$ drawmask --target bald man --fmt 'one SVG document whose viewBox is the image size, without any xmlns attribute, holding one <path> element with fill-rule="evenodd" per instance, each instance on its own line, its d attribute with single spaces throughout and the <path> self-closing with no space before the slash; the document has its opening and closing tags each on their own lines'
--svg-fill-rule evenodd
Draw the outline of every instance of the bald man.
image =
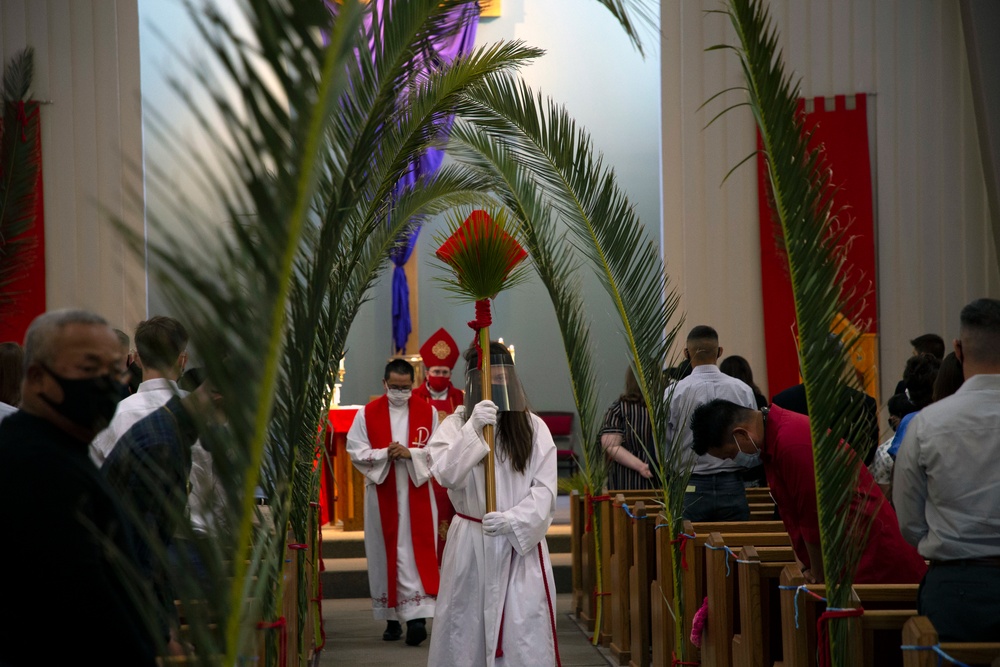
<svg viewBox="0 0 1000 667">
<path fill-rule="evenodd" d="M 698 407 L 714 399 L 722 398 L 748 408 L 756 409 L 756 401 L 752 389 L 742 381 L 722 373 L 716 365 L 723 352 L 716 330 L 709 326 L 699 325 L 690 330 L 686 340 L 684 355 L 692 368 L 691 374 L 677 382 L 668 392 L 669 401 L 668 447 L 679 448 L 667 459 L 680 469 L 691 467 L 692 473 L 685 495 L 684 518 L 693 521 L 747 521 L 750 515 L 742 472 L 760 463 L 749 456 L 742 456 L 735 460 L 720 459 L 710 454 L 696 455 L 692 449 L 693 438 L 689 425 L 690 417 Z"/>
</svg>

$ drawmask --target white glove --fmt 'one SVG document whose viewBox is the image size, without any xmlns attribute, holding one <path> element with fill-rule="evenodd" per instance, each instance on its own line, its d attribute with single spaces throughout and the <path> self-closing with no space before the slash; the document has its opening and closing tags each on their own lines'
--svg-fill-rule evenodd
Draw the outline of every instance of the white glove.
<svg viewBox="0 0 1000 667">
<path fill-rule="evenodd" d="M 498 536 L 512 533 L 513 529 L 506 515 L 500 512 L 488 512 L 483 516 L 482 525 L 484 534 L 491 536 Z"/>
<path fill-rule="evenodd" d="M 476 404 L 473 409 L 469 419 L 475 432 L 481 432 L 485 425 L 495 425 L 497 422 L 498 407 L 491 401 L 485 400 Z"/>
</svg>

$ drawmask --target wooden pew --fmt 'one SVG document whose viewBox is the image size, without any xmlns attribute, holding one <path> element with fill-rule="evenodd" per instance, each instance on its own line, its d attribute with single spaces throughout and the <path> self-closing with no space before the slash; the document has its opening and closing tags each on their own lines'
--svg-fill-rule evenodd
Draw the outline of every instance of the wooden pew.
<svg viewBox="0 0 1000 667">
<path fill-rule="evenodd" d="M 649 583 L 652 574 L 647 561 L 647 545 L 652 543 L 656 520 L 656 513 L 647 516 L 645 501 L 635 501 L 634 508 L 642 507 L 642 519 L 633 519 L 626 514 L 624 506 L 629 505 L 624 494 L 618 493 L 615 497 L 611 514 L 612 554 L 609 560 L 611 568 L 609 595 L 605 599 L 611 612 L 610 652 L 619 665 L 628 665 L 632 659 L 632 633 L 633 621 L 631 608 L 634 597 L 637 603 L 644 599 L 648 602 Z M 640 571 L 636 572 L 635 584 L 643 589 L 633 591 L 632 585 L 635 547 L 634 534 L 637 530 L 643 532 L 640 555 L 642 580 L 638 578 Z"/>
<path fill-rule="evenodd" d="M 850 632 L 852 664 L 869 667 L 881 667 L 894 664 L 902 664 L 898 648 L 905 623 L 916 616 L 917 584 L 857 584 L 853 587 L 852 604 L 865 608 L 862 617 L 848 620 L 852 627 Z M 817 649 L 816 620 L 825 607 L 824 603 L 804 593 L 798 596 L 799 626 L 795 627 L 795 590 L 782 590 L 782 637 L 784 653 L 783 667 L 810 666 L 814 664 Z M 786 566 L 781 576 L 782 586 L 800 586 L 805 583 L 796 565 Z M 808 590 L 822 597 L 826 596 L 826 587 L 822 585 L 808 585 Z M 876 651 L 876 634 L 882 635 L 884 640 Z"/>
<path fill-rule="evenodd" d="M 638 501 L 633 512 L 636 518 L 633 527 L 632 564 L 629 571 L 630 617 L 630 667 L 649 667 L 651 656 L 650 588 L 655 572 L 655 537 L 657 513 L 648 514 L 644 501 Z"/>
<path fill-rule="evenodd" d="M 705 586 L 704 545 L 713 531 L 728 537 L 732 533 L 733 543 L 739 545 L 749 543 L 771 546 L 787 546 L 788 538 L 781 521 L 747 522 L 710 522 L 693 524 L 685 520 L 683 533 L 694 537 L 683 542 L 682 561 L 688 564 L 680 582 L 686 603 L 680 623 L 681 640 L 686 643 L 687 660 L 697 660 L 700 652 L 690 642 L 690 632 L 694 615 L 705 596 Z M 656 538 L 656 580 L 650 589 L 653 630 L 653 649 L 652 664 L 656 666 L 670 665 L 678 630 L 670 611 L 674 595 L 672 550 L 670 542 L 677 536 L 668 535 L 666 531 L 658 531 Z"/>
<path fill-rule="evenodd" d="M 586 596 L 583 583 L 584 545 L 585 514 L 584 497 L 578 490 L 572 490 L 569 496 L 570 514 L 572 604 L 573 614 L 580 619 L 586 603 Z"/>
<path fill-rule="evenodd" d="M 598 632 L 600 642 L 606 647 L 610 645 L 612 630 L 612 615 L 610 609 L 612 570 L 612 557 L 615 551 L 612 514 L 616 511 L 612 500 L 600 500 L 592 503 L 592 508 L 588 508 L 586 496 L 574 491 L 571 495 L 571 541 L 573 572 L 573 610 L 590 632 Z M 619 493 L 631 507 L 638 500 L 654 503 L 663 493 L 658 490 L 605 490 L 597 497 L 614 499 Z M 599 594 L 604 600 L 604 609 L 601 628 L 596 628 L 596 598 Z M 597 521 L 604 527 L 600 535 L 600 544 L 596 543 L 593 530 L 587 530 L 587 524 Z M 598 557 L 600 551 L 600 563 L 603 591 L 596 591 Z"/>
<path fill-rule="evenodd" d="M 751 544 L 740 550 L 740 561 L 736 565 L 739 590 L 738 613 L 740 632 L 732 637 L 731 650 L 733 667 L 769 667 L 773 664 L 772 644 L 780 641 L 780 612 L 778 583 L 781 572 L 786 565 L 794 564 L 794 555 L 790 547 L 771 547 L 758 549 Z"/>
<path fill-rule="evenodd" d="M 616 538 L 616 522 L 630 522 L 621 506 L 622 500 L 631 507 L 641 500 L 654 518 L 657 512 L 649 511 L 651 507 L 658 504 L 663 492 L 659 490 L 604 491 L 603 496 L 615 499 L 596 503 L 595 514 L 599 515 L 603 527 L 600 537 L 601 567 L 604 590 L 596 593 L 602 596 L 604 604 L 601 627 L 595 629 L 598 633 L 598 641 L 604 646 L 610 648 L 615 636 L 615 619 L 623 620 L 626 625 L 630 624 L 630 614 L 627 610 L 630 603 L 628 587 L 632 552 L 631 537 Z M 620 624 L 618 630 L 618 648 L 630 650 L 630 640 L 624 640 Z M 623 555 L 617 556 L 621 540 L 625 539 Z M 631 525 L 618 527 L 627 529 L 627 534 L 631 536 Z M 616 617 L 615 609 L 619 610 Z"/>
<path fill-rule="evenodd" d="M 773 544 L 781 550 L 782 557 L 789 562 L 793 560 L 791 546 L 786 533 L 750 533 L 725 535 L 712 531 L 704 545 L 705 595 L 708 600 L 708 621 L 702 643 L 701 652 L 702 664 L 707 667 L 728 667 L 732 662 L 731 652 L 738 607 L 736 582 L 738 569 L 735 557 L 745 547 L 755 548 L 755 544 Z"/>
<path fill-rule="evenodd" d="M 950 657 L 969 665 L 996 665 L 1000 657 L 1000 642 L 940 642 L 938 634 L 930 620 L 923 616 L 915 616 L 904 624 L 902 632 L 902 646 L 928 647 L 937 646 Z M 938 654 L 930 650 L 907 650 L 902 652 L 904 667 L 938 667 Z M 948 665 L 955 664 L 945 660 L 943 664 Z"/>
</svg>

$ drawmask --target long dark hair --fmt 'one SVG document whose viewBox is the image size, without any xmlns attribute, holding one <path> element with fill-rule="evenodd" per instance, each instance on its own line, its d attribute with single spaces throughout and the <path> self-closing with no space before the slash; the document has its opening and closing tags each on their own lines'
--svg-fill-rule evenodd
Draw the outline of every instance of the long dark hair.
<svg viewBox="0 0 1000 667">
<path fill-rule="evenodd" d="M 910 357 L 907 361 L 903 376 L 904 384 L 909 399 L 919 410 L 932 402 L 934 385 L 942 361 L 930 354 L 923 353 Z"/>
<path fill-rule="evenodd" d="M 507 411 L 499 413 L 496 432 L 497 453 L 501 460 L 510 460 L 512 468 L 517 472 L 523 474 L 527 468 L 533 450 L 533 432 L 531 412 L 527 407 L 522 411 Z M 490 356 L 502 355 L 513 365 L 509 352 L 501 343 L 490 342 Z M 469 369 L 478 365 L 478 355 L 475 347 L 470 347 L 463 353 Z M 466 419 L 471 413 L 471 409 L 475 406 L 466 406 Z"/>
<path fill-rule="evenodd" d="M 762 394 L 759 388 L 754 382 L 752 369 L 749 363 L 744 357 L 737 355 L 728 355 L 719 365 L 719 369 L 722 373 L 741 380 L 751 388 L 755 394 Z"/>
<path fill-rule="evenodd" d="M 954 352 L 951 352 L 942 359 L 932 390 L 932 403 L 954 394 L 959 389 L 964 382 L 964 371 Z"/>
</svg>

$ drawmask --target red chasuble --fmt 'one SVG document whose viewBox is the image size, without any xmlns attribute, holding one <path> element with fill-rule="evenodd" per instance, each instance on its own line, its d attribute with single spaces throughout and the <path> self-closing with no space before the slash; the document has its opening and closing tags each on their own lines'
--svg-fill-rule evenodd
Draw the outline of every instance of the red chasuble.
<svg viewBox="0 0 1000 667">
<path fill-rule="evenodd" d="M 438 410 L 439 423 L 446 416 L 454 413 L 456 409 L 464 404 L 464 392 L 449 384 L 447 396 L 442 399 L 434 399 L 431 394 L 426 382 L 413 391 L 413 395 L 423 399 Z M 439 541 L 438 556 L 439 561 L 442 560 L 448 528 L 455 513 L 446 489 L 432 479 L 431 482 L 435 496 L 438 512 L 438 537 Z"/>
<path fill-rule="evenodd" d="M 411 534 L 414 555 L 424 591 L 427 595 L 436 596 L 439 588 L 439 572 L 435 544 L 435 534 L 430 496 L 430 484 L 415 486 L 407 475 Z M 388 607 L 393 608 L 397 606 L 397 566 L 398 508 L 395 470 L 393 466 L 382 483 L 377 485 L 380 518 L 386 552 L 388 593 Z M 365 406 L 366 427 L 370 445 L 374 449 L 387 448 L 392 441 L 388 399 L 384 395 Z M 408 406 L 408 447 L 425 445 L 432 426 L 433 413 L 430 405 L 418 398 L 411 397 Z"/>
<path fill-rule="evenodd" d="M 417 389 L 413 390 L 413 395 L 422 399 L 438 410 L 439 423 L 445 417 L 454 413 L 458 407 L 462 406 L 464 402 L 464 392 L 456 388 L 452 385 L 449 386 L 447 395 L 442 399 L 434 399 L 425 381 Z"/>
</svg>

